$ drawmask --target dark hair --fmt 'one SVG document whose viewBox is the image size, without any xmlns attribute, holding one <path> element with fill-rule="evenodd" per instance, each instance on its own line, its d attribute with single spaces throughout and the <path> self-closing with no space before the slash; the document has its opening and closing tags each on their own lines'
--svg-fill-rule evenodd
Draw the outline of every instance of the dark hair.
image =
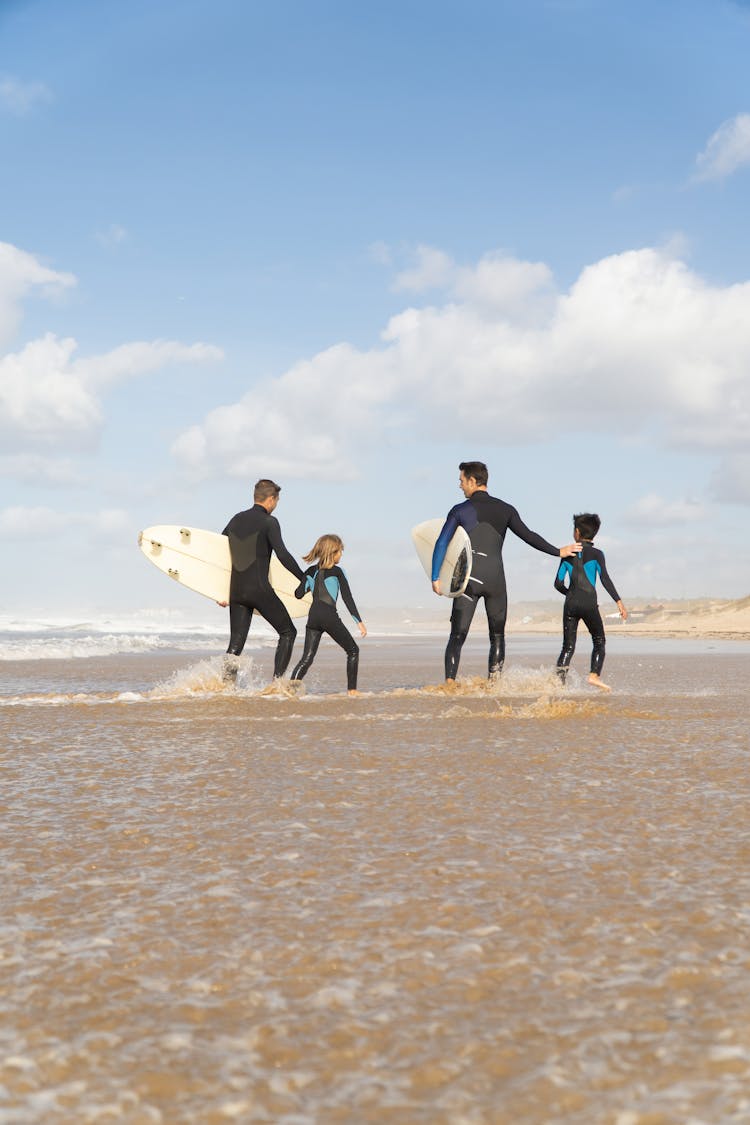
<svg viewBox="0 0 750 1125">
<path fill-rule="evenodd" d="M 254 486 L 254 502 L 261 503 L 271 497 L 277 498 L 281 490 L 281 486 L 269 479 L 259 479 Z"/>
<path fill-rule="evenodd" d="M 486 486 L 488 482 L 488 470 L 486 464 L 479 461 L 468 461 L 459 463 L 459 468 L 466 479 L 474 478 L 478 486 Z"/>
<path fill-rule="evenodd" d="M 579 531 L 582 539 L 593 540 L 599 530 L 601 523 L 599 515 L 595 513 L 582 513 L 574 515 L 574 528 Z"/>
</svg>

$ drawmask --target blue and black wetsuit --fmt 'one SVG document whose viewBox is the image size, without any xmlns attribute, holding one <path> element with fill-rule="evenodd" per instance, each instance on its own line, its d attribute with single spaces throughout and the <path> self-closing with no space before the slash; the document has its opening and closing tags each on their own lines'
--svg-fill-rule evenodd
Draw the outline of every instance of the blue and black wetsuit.
<svg viewBox="0 0 750 1125">
<path fill-rule="evenodd" d="M 303 655 L 292 673 L 291 679 L 302 679 L 310 667 L 316 654 L 323 633 L 330 635 L 347 653 L 347 690 L 356 690 L 357 683 L 359 648 L 337 613 L 336 604 L 339 594 L 356 623 L 362 620 L 354 602 L 346 575 L 338 565 L 323 570 L 314 565 L 306 569 L 301 583 L 294 596 L 301 599 L 308 591 L 312 591 L 313 599 L 308 617 Z"/>
<path fill-rule="evenodd" d="M 605 632 L 597 601 L 596 582 L 599 577 L 604 588 L 616 603 L 620 601 L 619 595 L 607 571 L 604 554 L 588 540 L 584 540 L 581 554 L 561 561 L 554 583 L 555 588 L 566 597 L 563 615 L 563 646 L 557 662 L 557 673 L 564 682 L 575 648 L 579 622 L 583 620 L 592 638 L 591 672 L 600 675 L 605 656 Z"/>
<path fill-rule="evenodd" d="M 502 669 L 505 655 L 505 627 L 507 616 L 507 594 L 502 555 L 505 534 L 508 530 L 539 551 L 559 557 L 559 549 L 525 526 L 514 506 L 490 495 L 485 489 L 479 489 L 449 512 L 434 549 L 432 565 L 432 580 L 437 580 L 450 540 L 460 525 L 469 534 L 472 550 L 472 572 L 466 592 L 454 600 L 451 616 L 451 632 L 445 654 L 445 679 L 456 679 L 462 648 L 470 627 L 479 599 L 484 597 L 490 638 L 489 675 L 495 675 Z"/>
<path fill-rule="evenodd" d="M 238 656 L 243 650 L 251 623 L 253 613 L 256 609 L 279 635 L 274 664 L 274 677 L 282 676 L 288 665 L 297 631 L 286 608 L 272 588 L 269 581 L 269 568 L 271 553 L 275 553 L 283 565 L 301 580 L 304 576 L 302 569 L 284 545 L 278 520 L 261 505 L 255 504 L 251 509 L 238 513 L 229 522 L 223 532 L 229 538 L 232 567 L 230 587 L 230 639 L 227 653 Z"/>
</svg>

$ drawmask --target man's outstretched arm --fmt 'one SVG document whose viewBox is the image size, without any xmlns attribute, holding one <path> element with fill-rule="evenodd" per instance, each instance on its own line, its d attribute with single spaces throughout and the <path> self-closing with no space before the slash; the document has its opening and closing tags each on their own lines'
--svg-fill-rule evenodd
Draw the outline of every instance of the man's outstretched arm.
<svg viewBox="0 0 750 1125">
<path fill-rule="evenodd" d="M 563 547 L 559 548 L 551 544 L 540 535 L 527 527 L 515 508 L 508 524 L 509 529 L 517 536 L 534 548 L 544 553 L 562 558 L 566 558 L 578 553 L 582 550 L 582 545 L 577 543 L 569 544 Z"/>
<path fill-rule="evenodd" d="M 302 582 L 305 578 L 305 574 L 297 562 L 288 550 L 285 545 L 282 538 L 279 524 L 275 517 L 271 517 L 269 521 L 268 530 L 268 538 L 270 545 L 284 567 L 292 573 Z"/>
</svg>

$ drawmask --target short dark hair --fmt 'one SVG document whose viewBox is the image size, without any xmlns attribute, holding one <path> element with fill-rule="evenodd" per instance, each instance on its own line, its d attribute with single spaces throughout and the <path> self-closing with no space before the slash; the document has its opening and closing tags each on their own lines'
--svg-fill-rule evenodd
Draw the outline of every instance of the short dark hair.
<svg viewBox="0 0 750 1125">
<path fill-rule="evenodd" d="M 466 479 L 473 478 L 479 486 L 487 486 L 489 474 L 486 464 L 479 461 L 467 461 L 459 463 L 459 468 Z"/>
<path fill-rule="evenodd" d="M 253 498 L 256 503 L 261 503 L 271 497 L 277 498 L 281 490 L 281 486 L 269 479 L 259 479 L 254 486 L 254 494 Z"/>
<path fill-rule="evenodd" d="M 593 540 L 600 528 L 601 522 L 599 515 L 595 513 L 583 513 L 574 515 L 573 520 L 575 529 L 578 530 L 583 539 Z"/>
</svg>

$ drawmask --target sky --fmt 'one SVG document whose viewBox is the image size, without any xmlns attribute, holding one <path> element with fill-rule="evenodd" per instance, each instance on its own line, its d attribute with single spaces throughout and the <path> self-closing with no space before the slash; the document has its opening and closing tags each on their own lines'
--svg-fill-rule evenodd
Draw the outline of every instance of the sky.
<svg viewBox="0 0 750 1125">
<path fill-rule="evenodd" d="M 750 264 L 747 213 L 750 188 L 750 4 L 732 0 L 384 0 L 375 5 L 336 0 L 131 0 L 125 5 L 82 0 L 0 0 L 0 470 L 1 616 L 167 611 L 207 617 L 224 612 L 167 580 L 137 552 L 138 530 L 163 522 L 222 530 L 232 513 L 250 506 L 253 481 L 269 476 L 283 485 L 278 515 L 287 547 L 300 557 L 324 531 L 343 536 L 345 568 L 360 607 L 431 606 L 436 599 L 414 553 L 409 529 L 459 503 L 458 461 L 483 459 L 490 468 L 490 491 L 515 505 L 526 523 L 555 544 L 570 542 L 573 512 L 594 510 L 603 518 L 598 541 L 624 601 L 750 595 Z M 505 554 L 511 601 L 553 598 L 554 561 L 508 536 Z"/>
</svg>

